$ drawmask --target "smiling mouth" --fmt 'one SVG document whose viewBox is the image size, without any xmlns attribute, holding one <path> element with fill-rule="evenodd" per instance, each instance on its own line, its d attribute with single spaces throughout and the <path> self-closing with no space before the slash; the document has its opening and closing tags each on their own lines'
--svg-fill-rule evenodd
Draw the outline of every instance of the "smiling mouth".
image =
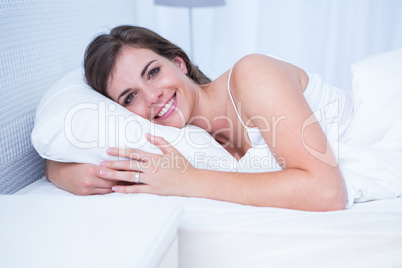
<svg viewBox="0 0 402 268">
<path fill-rule="evenodd" d="M 176 98 L 176 94 L 175 93 L 168 103 L 166 103 L 166 104 L 154 118 L 163 119 L 169 116 L 173 110 L 172 108 L 174 103 L 175 103 Z"/>
</svg>

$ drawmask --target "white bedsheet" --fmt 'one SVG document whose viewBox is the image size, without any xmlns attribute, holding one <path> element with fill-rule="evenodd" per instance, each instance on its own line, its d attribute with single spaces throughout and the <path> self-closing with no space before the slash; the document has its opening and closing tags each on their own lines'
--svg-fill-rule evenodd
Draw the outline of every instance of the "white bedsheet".
<svg viewBox="0 0 402 268">
<path fill-rule="evenodd" d="M 334 212 L 310 212 L 273 208 L 260 208 L 199 198 L 192 198 L 153 196 L 151 198 L 162 198 L 176 201 L 182 205 L 185 211 L 179 227 L 179 259 L 180 267 L 315 267 L 402 267 L 402 198 L 384 200 L 355 204 L 351 209 Z M 44 178 L 21 190 L 16 194 L 66 195 L 70 194 L 56 187 Z"/>
</svg>

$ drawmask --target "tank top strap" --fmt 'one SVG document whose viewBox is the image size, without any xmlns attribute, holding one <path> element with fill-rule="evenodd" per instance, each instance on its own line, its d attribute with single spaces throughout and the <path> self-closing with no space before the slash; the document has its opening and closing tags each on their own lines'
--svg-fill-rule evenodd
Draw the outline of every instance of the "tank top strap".
<svg viewBox="0 0 402 268">
<path fill-rule="evenodd" d="M 232 70 L 231 68 L 229 73 L 227 85 L 228 92 L 234 108 L 239 120 L 243 126 L 247 129 L 249 128 L 244 124 L 244 122 L 242 120 L 240 115 L 235 104 L 233 97 L 230 90 L 230 81 Z"/>
</svg>

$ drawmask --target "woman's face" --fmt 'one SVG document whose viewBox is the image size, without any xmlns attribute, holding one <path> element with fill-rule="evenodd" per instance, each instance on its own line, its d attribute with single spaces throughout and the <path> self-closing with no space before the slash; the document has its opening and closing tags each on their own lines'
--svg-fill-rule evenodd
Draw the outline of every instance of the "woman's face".
<svg viewBox="0 0 402 268">
<path fill-rule="evenodd" d="M 176 57 L 173 61 L 167 59 L 159 55 L 148 49 L 125 47 L 117 59 L 114 69 L 108 81 L 108 93 L 111 98 L 134 113 L 142 117 L 162 125 L 177 127 L 183 127 L 188 121 L 191 115 L 193 106 L 195 99 L 195 90 L 192 90 L 193 84 L 190 79 L 186 76 L 187 70 L 185 63 L 180 57 Z"/>
</svg>

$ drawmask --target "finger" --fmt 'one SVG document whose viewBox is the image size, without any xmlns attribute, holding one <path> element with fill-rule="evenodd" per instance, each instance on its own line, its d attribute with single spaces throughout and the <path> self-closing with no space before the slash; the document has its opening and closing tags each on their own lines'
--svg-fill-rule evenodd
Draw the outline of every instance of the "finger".
<svg viewBox="0 0 402 268">
<path fill-rule="evenodd" d="M 137 171 L 119 171 L 111 169 L 102 169 L 100 172 L 100 176 L 105 179 L 117 182 L 120 181 L 128 182 L 132 183 L 136 182 L 136 179 Z M 140 181 L 141 183 L 145 183 L 147 182 L 146 177 L 146 173 L 141 173 L 141 171 L 139 175 L 140 177 Z"/>
<path fill-rule="evenodd" d="M 108 188 L 95 188 L 94 190 L 94 194 L 107 194 L 112 193 L 114 192 L 112 188 L 112 187 Z"/>
<path fill-rule="evenodd" d="M 75 193 L 79 195 L 85 195 L 100 194 L 104 193 L 104 190 L 99 191 L 98 188 L 103 188 L 112 189 L 113 186 L 117 184 L 117 182 L 103 179 L 99 175 L 100 170 L 99 166 L 94 165 L 90 164 L 92 165 L 82 166 L 85 168 L 82 172 L 84 175 L 78 178 L 75 183 L 78 189 Z M 106 192 L 110 192 L 110 190 L 106 191 Z"/>
<path fill-rule="evenodd" d="M 146 133 L 146 137 L 148 141 L 155 145 L 165 154 L 167 154 L 171 152 L 178 152 L 173 146 L 162 137 L 158 136 L 155 136 L 149 133 Z"/>
<path fill-rule="evenodd" d="M 112 147 L 107 149 L 107 153 L 110 155 L 115 156 L 125 157 L 133 160 L 144 161 L 149 158 L 153 156 L 155 156 L 155 154 L 145 152 L 141 150 L 132 148 L 118 148 Z"/>
<path fill-rule="evenodd" d="M 112 188 L 113 191 L 119 193 L 152 193 L 152 188 L 149 186 L 145 184 L 141 185 L 131 185 L 127 186 L 123 185 L 117 185 Z"/>
<path fill-rule="evenodd" d="M 116 186 L 117 182 L 113 180 L 109 180 L 104 178 L 102 178 L 98 176 L 97 179 L 97 180 L 94 184 L 94 188 L 104 188 L 111 189 L 115 184 Z"/>
<path fill-rule="evenodd" d="M 129 160 L 127 161 L 104 161 L 100 163 L 101 170 L 106 168 L 124 171 L 137 171 L 144 172 L 149 166 L 149 162 L 145 162 L 134 160 Z"/>
</svg>

